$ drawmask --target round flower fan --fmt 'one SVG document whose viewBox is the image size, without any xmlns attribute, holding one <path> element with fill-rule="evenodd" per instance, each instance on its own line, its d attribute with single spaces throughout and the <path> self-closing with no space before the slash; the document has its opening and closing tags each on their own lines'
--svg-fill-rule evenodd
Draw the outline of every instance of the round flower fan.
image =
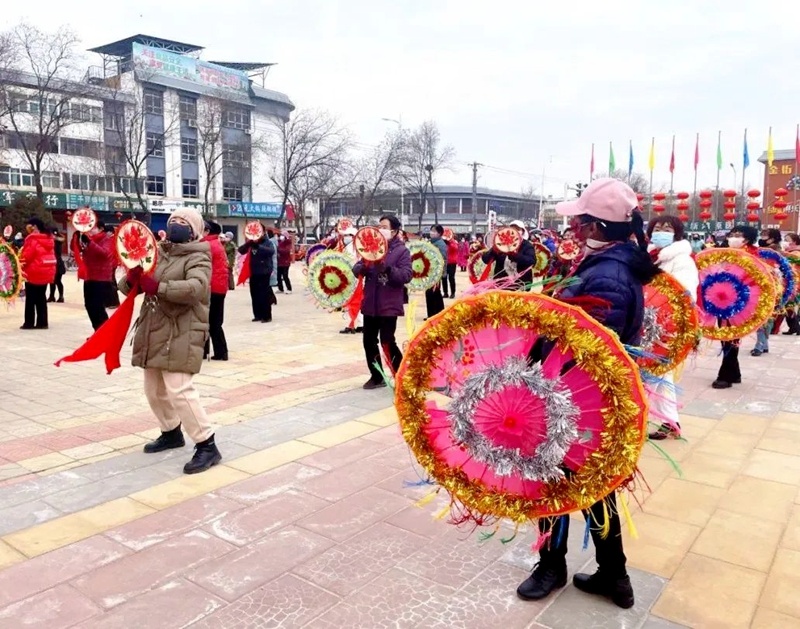
<svg viewBox="0 0 800 629">
<path fill-rule="evenodd" d="M 348 229 L 349 229 L 355 226 L 352 220 L 348 218 L 341 218 L 337 223 L 336 227 L 336 231 L 341 235 Z"/>
<path fill-rule="evenodd" d="M 249 221 L 245 226 L 244 233 L 245 239 L 249 241 L 256 241 L 261 239 L 265 235 L 265 231 L 263 226 L 260 222 L 256 221 Z"/>
<path fill-rule="evenodd" d="M 776 308 L 780 310 L 786 307 L 797 291 L 797 286 L 795 280 L 795 275 L 790 262 L 784 255 L 771 249 L 763 248 L 757 250 L 757 257 L 764 262 L 778 274 L 780 278 Z"/>
<path fill-rule="evenodd" d="M 398 373 L 395 400 L 403 436 L 428 475 L 451 494 L 453 521 L 483 523 L 489 518 L 508 518 L 518 523 L 588 508 L 632 475 L 646 437 L 647 401 L 637 367 L 613 334 L 580 309 L 538 294 L 501 291 L 491 291 L 461 300 L 436 317 L 429 319 L 409 344 Z"/>
<path fill-rule="evenodd" d="M 86 233 L 95 228 L 97 224 L 97 214 L 90 208 L 86 207 L 75 210 L 72 214 L 71 221 L 74 228 L 77 232 Z"/>
<path fill-rule="evenodd" d="M 425 291 L 431 288 L 441 281 L 444 270 L 444 261 L 438 248 L 429 241 L 419 239 L 406 243 L 411 257 L 413 276 L 407 287 L 412 291 Z"/>
<path fill-rule="evenodd" d="M 148 227 L 138 220 L 130 219 L 119 226 L 115 236 L 116 250 L 123 266 L 129 269 L 142 266 L 144 273 L 148 273 L 155 268 L 158 250 L 156 238 Z"/>
<path fill-rule="evenodd" d="M 342 308 L 351 298 L 356 290 L 357 280 L 352 270 L 352 262 L 348 256 L 340 252 L 328 250 L 318 253 L 311 262 L 308 269 L 308 286 L 311 293 L 318 304 L 324 308 L 335 309 Z"/>
<path fill-rule="evenodd" d="M 367 226 L 359 229 L 354 238 L 355 249 L 360 258 L 366 262 L 373 263 L 379 262 L 385 258 L 388 252 L 388 244 L 387 240 L 377 227 Z"/>
<path fill-rule="evenodd" d="M 10 301 L 14 299 L 20 292 L 23 280 L 21 264 L 13 248 L 8 243 L 0 242 L 0 299 Z"/>
<path fill-rule="evenodd" d="M 443 232 L 443 234 L 442 238 L 445 240 L 451 240 L 454 238 L 454 234 L 453 230 L 449 228 L 445 228 Z"/>
<path fill-rule="evenodd" d="M 3 236 L 5 239 L 9 239 L 12 237 L 13 233 L 13 226 L 9 224 L 4 228 L 3 232 Z"/>
<path fill-rule="evenodd" d="M 698 253 L 695 259 L 699 271 L 700 283 L 697 302 L 702 336 L 712 339 L 729 341 L 743 338 L 763 325 L 773 313 L 776 302 L 776 282 L 772 270 L 762 261 L 749 253 L 733 249 L 710 249 Z"/>
<path fill-rule="evenodd" d="M 493 233 L 491 242 L 494 250 L 501 254 L 505 255 L 519 251 L 523 240 L 522 236 L 516 228 L 512 227 L 500 227 Z"/>
<path fill-rule="evenodd" d="M 306 259 L 306 264 L 310 266 L 316 256 L 323 252 L 328 251 L 327 245 L 320 243 L 308 247 L 306 252 L 305 261 Z"/>
<path fill-rule="evenodd" d="M 636 361 L 642 369 L 657 376 L 662 376 L 678 367 L 698 345 L 700 337 L 699 319 L 693 296 L 669 273 L 661 272 L 644 289 L 645 302 L 644 317 L 640 347 L 647 352 L 645 356 L 638 357 Z"/>
<path fill-rule="evenodd" d="M 467 267 L 469 278 L 472 284 L 476 284 L 480 282 L 485 281 L 491 276 L 494 265 L 494 261 L 491 261 L 488 265 L 482 261 L 482 256 L 488 250 L 482 249 L 472 254 L 469 258 Z"/>
<path fill-rule="evenodd" d="M 546 272 L 549 266 L 551 258 L 551 252 L 544 244 L 537 242 L 533 243 L 535 254 L 535 261 L 532 270 L 534 276 L 541 276 Z"/>
<path fill-rule="evenodd" d="M 562 261 L 566 262 L 570 262 L 576 259 L 581 253 L 581 248 L 575 240 L 569 239 L 561 241 L 558 245 L 556 253 L 557 257 Z"/>
</svg>

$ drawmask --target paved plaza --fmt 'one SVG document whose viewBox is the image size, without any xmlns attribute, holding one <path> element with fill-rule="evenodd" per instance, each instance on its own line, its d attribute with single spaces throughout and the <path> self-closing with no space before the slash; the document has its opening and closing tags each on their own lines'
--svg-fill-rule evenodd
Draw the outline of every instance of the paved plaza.
<svg viewBox="0 0 800 629">
<path fill-rule="evenodd" d="M 123 367 L 107 377 L 101 361 L 52 367 L 54 361 L 77 347 L 91 332 L 74 273 L 66 276 L 67 304 L 50 304 L 50 330 L 21 332 L 22 303 L 0 313 L 2 372 L 0 419 L 0 629 L 41 628 L 361 628 L 590 628 L 750 627 L 776 629 L 800 626 L 800 337 L 772 337 L 769 355 L 750 357 L 751 340 L 742 345 L 743 384 L 725 392 L 710 389 L 718 364 L 717 347 L 708 344 L 687 365 L 681 381 L 686 442 L 660 442 L 680 467 L 680 474 L 651 446 L 646 446 L 640 464 L 648 484 L 631 504 L 638 537 L 623 533 L 637 602 L 629 611 L 576 591 L 571 585 L 543 603 L 521 602 L 514 593 L 535 562 L 530 531 L 503 545 L 496 537 L 486 542 L 435 517 L 446 503 L 443 495 L 420 507 L 416 504 L 431 490 L 410 485 L 419 477 L 398 430 L 390 390 L 362 391 L 367 376 L 359 336 L 340 335 L 342 317 L 316 309 L 305 292 L 299 264 L 292 269 L 295 294 L 279 295 L 273 324 L 251 323 L 249 294 L 239 288 L 227 297 L 226 325 L 231 361 L 206 363 L 196 380 L 216 429 L 223 464 L 195 477 L 181 474 L 191 448 L 146 456 L 141 445 L 159 433 L 142 392 L 142 371 L 129 367 L 130 345 L 123 349 Z M 593 549 L 581 550 L 583 526 L 572 526 L 569 570 L 594 569 Z"/>
</svg>

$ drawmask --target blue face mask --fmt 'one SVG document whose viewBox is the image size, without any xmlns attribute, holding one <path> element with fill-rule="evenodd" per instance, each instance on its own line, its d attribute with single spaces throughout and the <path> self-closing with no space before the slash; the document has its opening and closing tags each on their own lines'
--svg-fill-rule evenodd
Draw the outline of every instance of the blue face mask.
<svg viewBox="0 0 800 629">
<path fill-rule="evenodd" d="M 658 249 L 662 249 L 670 245 L 674 242 L 674 233 L 668 232 L 661 231 L 657 232 L 653 232 L 651 236 L 651 243 Z"/>
</svg>

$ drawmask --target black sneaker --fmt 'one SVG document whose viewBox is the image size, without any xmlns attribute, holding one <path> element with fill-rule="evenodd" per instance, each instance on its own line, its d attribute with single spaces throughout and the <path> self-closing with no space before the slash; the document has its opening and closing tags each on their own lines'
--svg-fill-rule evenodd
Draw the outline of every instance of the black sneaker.
<svg viewBox="0 0 800 629">
<path fill-rule="evenodd" d="M 146 453 L 156 453 L 171 449 L 181 448 L 185 446 L 185 442 L 180 425 L 174 429 L 166 432 L 162 432 L 160 436 L 155 440 L 145 444 L 143 451 Z"/>
<path fill-rule="evenodd" d="M 185 474 L 195 474 L 205 471 L 221 462 L 221 455 L 215 444 L 214 434 L 206 440 L 195 445 L 195 451 L 192 459 L 185 465 L 183 470 Z"/>
<path fill-rule="evenodd" d="M 528 601 L 533 601 L 543 599 L 549 595 L 555 590 L 565 587 L 567 583 L 567 568 L 565 563 L 559 566 L 554 567 L 540 561 L 534 568 L 530 576 L 522 583 L 517 587 L 517 594 L 520 599 Z"/>
<path fill-rule="evenodd" d="M 372 379 L 370 379 L 361 387 L 365 390 L 372 390 L 380 388 L 387 386 L 385 382 L 381 380 L 382 381 L 375 381 Z"/>
<path fill-rule="evenodd" d="M 210 360 L 215 361 L 228 361 L 228 357 L 227 355 L 223 355 L 219 356 L 215 355 L 210 358 Z"/>
<path fill-rule="evenodd" d="M 634 595 L 630 579 L 627 575 L 620 578 L 607 578 L 598 571 L 592 575 L 586 574 L 575 574 L 573 578 L 573 585 L 578 589 L 587 593 L 599 595 L 608 598 L 620 608 L 628 609 L 634 606 Z"/>
<path fill-rule="evenodd" d="M 757 349 L 753 349 L 750 354 L 754 357 L 758 357 L 762 355 L 764 352 L 761 350 Z"/>
<path fill-rule="evenodd" d="M 712 388 L 717 389 L 724 389 L 731 388 L 732 384 L 729 382 L 723 380 L 717 379 L 712 384 Z"/>
<path fill-rule="evenodd" d="M 662 424 L 656 431 L 650 432 L 648 436 L 650 440 L 658 441 L 668 439 L 668 438 L 677 439 L 680 437 L 680 433 L 669 426 Z"/>
<path fill-rule="evenodd" d="M 353 328 L 345 328 L 341 330 L 338 332 L 341 334 L 355 334 L 355 329 Z"/>
</svg>

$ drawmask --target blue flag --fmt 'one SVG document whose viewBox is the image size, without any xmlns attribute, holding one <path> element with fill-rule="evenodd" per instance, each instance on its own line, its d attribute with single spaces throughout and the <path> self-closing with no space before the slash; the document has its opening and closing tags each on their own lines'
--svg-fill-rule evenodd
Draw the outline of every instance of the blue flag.
<svg viewBox="0 0 800 629">
<path fill-rule="evenodd" d="M 744 135 L 743 158 L 743 166 L 746 170 L 750 163 L 747 141 L 747 131 L 746 129 Z"/>
<path fill-rule="evenodd" d="M 632 141 L 629 141 L 629 152 L 628 173 L 629 177 L 632 173 L 633 168 L 634 164 L 634 159 L 632 147 Z"/>
</svg>

